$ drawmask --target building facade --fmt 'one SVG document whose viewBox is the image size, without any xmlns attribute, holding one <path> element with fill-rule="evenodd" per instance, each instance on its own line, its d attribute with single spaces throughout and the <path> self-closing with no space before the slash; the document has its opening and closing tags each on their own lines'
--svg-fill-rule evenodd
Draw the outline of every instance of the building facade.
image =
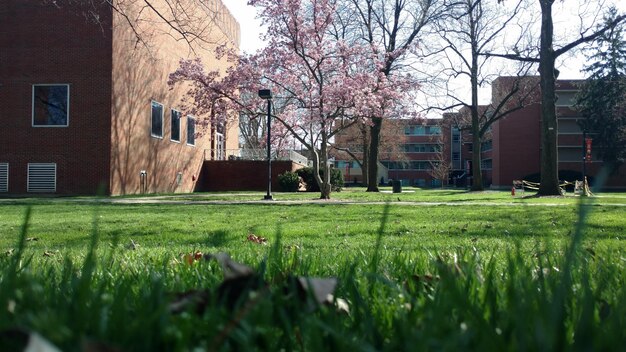
<svg viewBox="0 0 626 352">
<path fill-rule="evenodd" d="M 177 40 L 170 27 L 153 12 L 142 9 L 127 8 L 123 14 L 106 5 L 86 10 L 80 5 L 60 7 L 37 0 L 4 0 L 0 12 L 0 118 L 4 126 L 0 131 L 0 195 L 51 194 L 122 194 L 193 191 L 206 154 L 218 149 L 237 149 L 237 121 L 217 128 L 199 123 L 205 117 L 185 115 L 181 107 L 181 98 L 186 94 L 184 87 L 173 89 L 167 86 L 168 74 L 175 70 L 181 58 L 199 57 L 212 68 L 225 69 L 229 63 L 217 61 L 210 50 L 193 50 L 225 40 L 238 47 L 239 25 L 219 0 L 211 0 L 201 7 L 186 9 L 215 14 L 211 30 L 205 30 L 206 37 L 196 43 Z M 154 1 L 155 9 L 164 9 L 164 1 Z M 128 14 L 136 14 L 136 22 L 130 22 Z M 205 21 L 208 16 L 198 15 Z"/>
<path fill-rule="evenodd" d="M 395 136 L 386 142 L 396 146 L 396 153 L 380 153 L 382 174 L 387 174 L 389 179 L 402 180 L 402 184 L 424 187 L 440 186 L 440 182 L 462 187 L 470 184 L 472 176 L 472 155 L 475 151 L 467 123 L 470 109 L 464 108 L 457 112 L 445 113 L 441 119 L 405 120 L 391 120 L 384 123 L 385 133 Z M 480 150 L 482 175 L 485 188 L 510 189 L 514 180 L 529 180 L 538 182 L 541 165 L 541 109 L 538 77 L 526 77 L 526 87 L 533 90 L 523 96 L 525 101 L 523 107 L 494 122 L 483 138 Z M 598 175 L 603 167 L 598 151 L 592 144 L 590 157 L 585 160 L 587 146 L 579 122 L 583 117 L 574 109 L 575 97 L 582 81 L 560 79 L 557 83 L 558 153 L 559 177 L 564 181 L 582 180 L 583 167 L 587 176 L 591 179 Z M 357 162 L 347 153 L 337 153 L 335 166 L 344 170 L 345 181 L 361 182 L 361 171 Z M 361 160 L 362 154 L 356 141 L 363 140 L 362 135 L 353 129 L 339 135 L 336 139 L 337 150 L 353 149 L 353 155 Z M 492 84 L 492 95 L 496 101 L 506 94 L 516 77 L 500 77 Z M 623 166 L 610 176 L 605 186 L 609 189 L 626 189 L 626 166 Z M 447 182 L 436 176 L 435 167 L 442 163 L 449 165 L 449 175 Z M 481 106 L 479 110 L 488 114 L 492 106 Z M 591 131 L 586 137 L 594 138 Z"/>
<path fill-rule="evenodd" d="M 383 121 L 383 129 L 379 154 L 379 173 L 377 177 L 377 182 L 385 184 L 392 180 L 400 180 L 404 186 L 439 186 L 442 181 L 433 175 L 432 168 L 440 162 L 449 163 L 450 149 L 449 131 L 441 123 L 441 119 L 423 119 L 407 120 L 400 119 Z M 358 125 L 341 132 L 335 136 L 335 150 L 334 148 L 335 167 L 343 171 L 346 184 L 358 184 L 364 181 L 361 165 L 367 146 L 363 145 L 363 136 L 364 130 Z"/>
</svg>

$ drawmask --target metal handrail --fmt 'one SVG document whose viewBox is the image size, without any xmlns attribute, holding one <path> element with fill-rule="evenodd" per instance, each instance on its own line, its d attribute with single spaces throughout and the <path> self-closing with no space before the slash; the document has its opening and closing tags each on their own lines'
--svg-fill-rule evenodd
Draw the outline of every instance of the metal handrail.
<svg viewBox="0 0 626 352">
<path fill-rule="evenodd" d="M 210 149 L 206 149 L 204 154 L 205 156 L 205 160 L 267 160 L 267 149 L 226 149 L 220 158 L 216 158 L 215 153 L 212 154 Z M 293 150 L 280 150 L 278 151 L 272 150 L 271 156 L 273 160 L 281 160 L 292 161 L 304 165 L 308 165 L 308 159 L 301 154 Z"/>
</svg>

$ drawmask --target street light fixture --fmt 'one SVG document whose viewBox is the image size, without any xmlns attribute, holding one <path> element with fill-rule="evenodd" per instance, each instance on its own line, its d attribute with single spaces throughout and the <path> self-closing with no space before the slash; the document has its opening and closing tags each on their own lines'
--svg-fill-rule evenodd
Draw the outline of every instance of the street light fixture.
<svg viewBox="0 0 626 352">
<path fill-rule="evenodd" d="M 271 164 L 271 111 L 272 95 L 270 89 L 260 89 L 258 92 L 259 97 L 267 101 L 267 154 L 268 176 L 268 180 L 267 193 L 264 197 L 264 200 L 273 200 L 273 197 L 271 193 L 271 185 L 272 181 Z"/>
</svg>

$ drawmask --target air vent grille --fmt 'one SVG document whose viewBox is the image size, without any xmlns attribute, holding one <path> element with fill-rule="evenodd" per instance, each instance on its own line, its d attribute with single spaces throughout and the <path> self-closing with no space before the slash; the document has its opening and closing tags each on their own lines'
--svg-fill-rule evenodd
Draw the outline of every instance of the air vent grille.
<svg viewBox="0 0 626 352">
<path fill-rule="evenodd" d="M 41 193 L 56 192 L 56 163 L 28 163 L 28 181 L 27 190 L 28 192 Z"/>
<path fill-rule="evenodd" d="M 0 192 L 8 192 L 8 178 L 9 164 L 7 163 L 0 163 Z"/>
</svg>

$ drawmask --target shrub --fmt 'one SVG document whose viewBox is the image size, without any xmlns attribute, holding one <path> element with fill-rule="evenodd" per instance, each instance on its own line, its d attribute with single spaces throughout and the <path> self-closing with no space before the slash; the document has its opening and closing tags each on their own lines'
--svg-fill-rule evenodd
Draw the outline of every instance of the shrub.
<svg viewBox="0 0 626 352">
<path fill-rule="evenodd" d="M 319 192 L 320 190 L 318 185 L 313 176 L 313 168 L 309 167 L 305 167 L 297 171 L 298 175 L 302 178 L 306 185 L 306 192 Z M 331 186 L 332 191 L 337 192 L 341 191 L 344 185 L 344 181 L 342 172 L 336 168 L 331 168 Z M 319 175 L 323 177 L 325 169 L 321 169 Z"/>
<path fill-rule="evenodd" d="M 300 177 L 296 172 L 287 171 L 286 172 L 278 176 L 278 182 L 280 187 L 282 191 L 287 192 L 297 192 L 299 188 Z"/>
</svg>

